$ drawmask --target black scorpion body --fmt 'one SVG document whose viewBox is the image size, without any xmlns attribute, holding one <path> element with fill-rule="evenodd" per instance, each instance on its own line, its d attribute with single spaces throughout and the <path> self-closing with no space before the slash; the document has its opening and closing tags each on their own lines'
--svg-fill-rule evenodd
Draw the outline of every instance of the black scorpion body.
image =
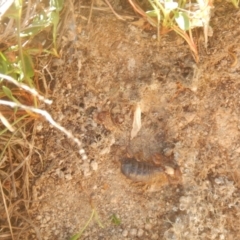
<svg viewBox="0 0 240 240">
<path fill-rule="evenodd" d="M 134 181 L 139 182 L 148 182 L 153 180 L 156 178 L 160 175 L 164 173 L 164 168 L 160 166 L 158 166 L 144 162 L 139 162 L 133 158 L 126 158 L 121 161 L 121 172 L 128 178 Z"/>
</svg>

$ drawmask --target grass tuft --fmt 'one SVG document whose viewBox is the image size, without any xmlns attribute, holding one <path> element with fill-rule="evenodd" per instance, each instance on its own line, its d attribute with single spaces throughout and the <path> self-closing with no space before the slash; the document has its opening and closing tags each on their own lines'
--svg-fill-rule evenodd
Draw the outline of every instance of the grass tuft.
<svg viewBox="0 0 240 240">
<path fill-rule="evenodd" d="M 49 92 L 47 80 L 45 78 L 43 69 L 50 74 L 47 66 L 53 57 L 59 57 L 59 40 L 58 36 L 62 36 L 65 29 L 65 22 L 70 14 L 70 10 L 64 7 L 64 0 L 50 0 L 43 3 L 39 0 L 35 1 L 27 1 L 17 0 L 15 1 L 6 1 L 1 6 L 1 11 L 0 34 L 1 38 L 0 61 L 0 191 L 4 206 L 0 211 L 0 216 L 4 216 L 0 221 L 0 238 L 16 239 L 22 237 L 31 228 L 35 231 L 36 238 L 41 239 L 40 233 L 28 215 L 31 199 L 31 180 L 34 176 L 31 166 L 32 155 L 37 154 L 41 160 L 39 150 L 35 147 L 34 142 L 36 129 L 35 124 L 36 119 L 40 120 L 44 118 L 51 124 L 69 137 L 79 146 L 79 152 L 83 159 L 87 158 L 85 151 L 81 147 L 81 142 L 69 131 L 54 121 L 50 114 L 46 111 L 39 108 L 40 103 L 49 105 L 53 102 L 44 96 Z M 73 6 L 72 0 L 66 0 L 67 4 Z"/>
</svg>

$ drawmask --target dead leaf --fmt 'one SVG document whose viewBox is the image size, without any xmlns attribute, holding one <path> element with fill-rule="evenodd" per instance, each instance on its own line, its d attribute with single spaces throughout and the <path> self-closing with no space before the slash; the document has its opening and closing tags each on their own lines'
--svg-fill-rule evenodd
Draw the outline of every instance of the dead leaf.
<svg viewBox="0 0 240 240">
<path fill-rule="evenodd" d="M 133 124 L 132 127 L 131 136 L 131 140 L 135 137 L 141 128 L 141 109 L 139 103 L 136 107 L 134 114 Z"/>
</svg>

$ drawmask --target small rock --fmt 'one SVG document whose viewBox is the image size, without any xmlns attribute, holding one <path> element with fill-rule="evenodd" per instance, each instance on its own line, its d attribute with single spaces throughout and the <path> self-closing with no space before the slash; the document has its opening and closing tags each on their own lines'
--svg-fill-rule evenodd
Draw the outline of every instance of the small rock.
<svg viewBox="0 0 240 240">
<path fill-rule="evenodd" d="M 57 67 L 58 66 L 62 66 L 64 63 L 65 62 L 61 59 L 54 59 L 53 62 L 53 66 Z"/>
<path fill-rule="evenodd" d="M 83 172 L 83 175 L 86 177 L 91 175 L 90 167 L 88 162 L 84 162 L 81 167 Z"/>
<path fill-rule="evenodd" d="M 196 115 L 196 113 L 185 113 L 185 118 L 188 124 L 191 122 L 192 122 Z"/>
<path fill-rule="evenodd" d="M 36 131 L 39 132 L 41 132 L 43 128 L 43 127 L 42 123 L 38 123 L 36 127 Z"/>
<path fill-rule="evenodd" d="M 72 87 L 71 83 L 68 83 L 67 85 L 67 89 L 70 89 L 71 91 Z"/>
<path fill-rule="evenodd" d="M 52 219 L 51 218 L 48 214 L 45 218 L 47 223 L 48 222 Z"/>
<path fill-rule="evenodd" d="M 86 177 L 91 175 L 91 173 L 89 169 L 85 169 L 83 172 L 83 175 Z"/>
<path fill-rule="evenodd" d="M 156 233 L 152 235 L 151 238 L 152 240 L 156 240 L 159 239 L 158 233 L 157 235 Z"/>
<path fill-rule="evenodd" d="M 180 37 L 178 37 L 176 41 L 176 45 L 180 45 L 184 43 L 184 40 Z"/>
<path fill-rule="evenodd" d="M 55 169 L 57 170 L 55 171 L 57 176 L 61 179 L 64 178 L 64 172 L 62 171 L 58 168 L 59 169 Z"/>
<path fill-rule="evenodd" d="M 123 237 L 127 237 L 128 235 L 128 230 L 124 229 L 126 230 L 123 230 L 122 235 Z"/>
<path fill-rule="evenodd" d="M 116 204 L 118 202 L 118 198 L 115 197 L 110 200 L 111 203 Z"/>
<path fill-rule="evenodd" d="M 110 153 L 110 147 L 105 147 L 107 148 L 103 148 L 100 152 L 100 153 L 98 154 L 103 155 Z"/>
<path fill-rule="evenodd" d="M 96 161 L 92 161 L 91 164 L 91 168 L 94 170 L 92 171 L 97 171 L 98 167 L 98 163 Z"/>
<path fill-rule="evenodd" d="M 167 148 L 165 149 L 164 150 L 164 155 L 167 157 L 171 156 L 173 153 L 173 149 Z"/>
<path fill-rule="evenodd" d="M 174 169 L 173 168 L 169 166 L 165 166 L 165 173 L 169 175 L 174 175 Z"/>
<path fill-rule="evenodd" d="M 138 237 L 142 237 L 144 233 L 144 230 L 143 229 L 139 229 L 137 235 Z"/>
<path fill-rule="evenodd" d="M 72 175 L 69 173 L 65 175 L 65 179 L 69 181 L 70 180 L 72 179 Z"/>
<path fill-rule="evenodd" d="M 130 58 L 128 61 L 128 63 L 127 67 L 130 72 L 132 72 L 135 68 L 136 62 L 134 58 Z"/>
<path fill-rule="evenodd" d="M 136 236 L 137 234 L 137 229 L 131 229 L 130 232 L 131 237 L 132 236 Z"/>
<path fill-rule="evenodd" d="M 46 218 L 45 217 L 42 221 L 42 226 L 45 227 L 45 225 L 47 222 Z"/>
<path fill-rule="evenodd" d="M 152 39 L 155 39 L 153 40 L 157 39 L 157 35 L 155 33 L 153 36 L 152 34 Z"/>
<path fill-rule="evenodd" d="M 225 238 L 224 234 L 221 234 L 220 236 L 220 240 L 225 240 Z"/>
<path fill-rule="evenodd" d="M 42 224 L 44 225 L 50 221 L 51 219 L 51 217 L 47 215 L 48 216 L 44 216 L 46 217 L 42 220 Z"/>
<path fill-rule="evenodd" d="M 146 223 L 145 226 L 146 231 L 147 230 L 151 230 L 152 229 L 152 225 L 150 223 Z"/>
<path fill-rule="evenodd" d="M 235 152 L 240 153 L 240 147 L 238 147 L 235 151 Z M 240 126 L 238 126 L 238 129 L 240 129 Z"/>
<path fill-rule="evenodd" d="M 221 185 L 222 183 L 223 185 L 225 181 L 224 180 L 222 177 L 218 177 L 220 178 L 215 178 L 215 180 L 214 180 L 216 184 Z"/>
</svg>

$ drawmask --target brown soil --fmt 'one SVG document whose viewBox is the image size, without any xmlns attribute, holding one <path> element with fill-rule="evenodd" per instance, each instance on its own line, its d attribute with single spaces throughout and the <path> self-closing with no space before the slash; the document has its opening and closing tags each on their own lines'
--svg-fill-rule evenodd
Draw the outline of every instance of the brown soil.
<svg viewBox="0 0 240 240">
<path fill-rule="evenodd" d="M 215 8 L 211 23 L 214 34 L 209 40 L 209 47 L 205 51 L 200 29 L 195 31 L 199 48 L 200 60 L 198 64 L 194 62 L 189 49 L 184 40 L 172 32 L 161 37 L 160 42 L 156 40 L 156 29 L 144 30 L 130 22 L 119 21 L 109 12 L 93 11 L 91 22 L 87 24 L 89 9 L 78 9 L 76 27 L 74 31 L 70 22 L 62 43 L 62 59 L 56 59 L 52 62 L 51 77 L 52 98 L 54 102 L 49 111 L 55 119 L 82 141 L 88 160 L 82 160 L 75 145 L 60 132 L 43 122 L 37 124 L 37 134 L 36 147 L 42 151 L 41 161 L 37 155 L 33 161 L 34 173 L 39 177 L 32 179 L 33 203 L 29 212 L 42 239 L 69 239 L 83 228 L 94 208 L 103 228 L 94 217 L 80 239 L 165 239 L 169 240 L 182 239 L 240 239 L 239 219 L 240 189 L 240 77 L 240 12 L 228 4 L 218 3 Z M 161 155 L 164 162 L 174 166 L 179 166 L 182 173 L 182 182 L 174 185 L 162 182 L 145 187 L 134 184 L 120 172 L 120 159 L 131 155 L 141 161 L 150 161 L 156 155 Z M 138 104 L 142 110 L 142 128 L 134 139 L 130 139 L 134 112 Z M 28 239 L 36 239 L 36 234 L 30 231 Z"/>
</svg>

